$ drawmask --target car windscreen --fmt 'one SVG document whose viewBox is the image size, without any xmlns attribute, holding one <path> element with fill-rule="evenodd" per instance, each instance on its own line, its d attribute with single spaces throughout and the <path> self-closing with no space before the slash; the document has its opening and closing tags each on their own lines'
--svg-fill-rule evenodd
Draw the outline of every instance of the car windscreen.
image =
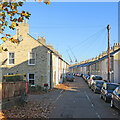
<svg viewBox="0 0 120 120">
<path fill-rule="evenodd" d="M 96 82 L 96 86 L 100 87 L 99 86 L 101 87 L 102 86 L 104 82 Z"/>
<path fill-rule="evenodd" d="M 107 84 L 107 90 L 115 90 L 116 88 L 117 86 L 118 88 L 118 85 L 112 84 Z"/>
<path fill-rule="evenodd" d="M 95 80 L 102 80 L 102 77 L 100 76 L 93 76 L 92 79 Z"/>
</svg>

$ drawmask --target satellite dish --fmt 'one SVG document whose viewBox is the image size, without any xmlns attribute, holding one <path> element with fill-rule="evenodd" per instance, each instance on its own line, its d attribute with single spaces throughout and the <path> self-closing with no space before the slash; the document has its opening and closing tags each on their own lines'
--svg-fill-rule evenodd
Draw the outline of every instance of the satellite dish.
<svg viewBox="0 0 120 120">
<path fill-rule="evenodd" d="M 20 35 L 17 40 L 20 42 L 23 40 L 22 37 L 22 35 Z"/>
</svg>

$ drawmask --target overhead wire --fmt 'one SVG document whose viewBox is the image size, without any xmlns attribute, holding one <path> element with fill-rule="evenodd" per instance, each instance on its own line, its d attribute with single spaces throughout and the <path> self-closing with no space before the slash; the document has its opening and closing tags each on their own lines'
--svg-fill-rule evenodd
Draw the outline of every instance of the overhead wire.
<svg viewBox="0 0 120 120">
<path fill-rule="evenodd" d="M 100 35 L 102 35 L 102 33 L 104 33 L 105 32 L 105 28 L 103 28 L 103 29 L 95 33 L 94 35 L 91 36 L 92 37 L 92 40 L 95 39 L 95 44 L 96 43 L 98 38 L 100 38 Z M 81 47 L 79 47 L 79 51 L 83 46 L 85 48 L 88 49 L 89 47 L 92 47 L 94 45 L 94 42 L 92 41 L 92 45 L 88 44 L 82 45 Z M 72 49 L 69 50 L 72 51 Z M 86 46 L 88 46 L 87 48 Z M 93 36 L 95 36 L 93 37 Z M 94 37 L 95 37 L 95 38 Z M 91 39 L 91 38 L 90 38 Z M 73 52 L 72 53 L 73 53 Z M 77 58 L 76 59 L 77 59 Z"/>
<path fill-rule="evenodd" d="M 88 47 L 87 46 L 88 51 L 89 51 L 90 51 L 90 48 L 94 46 L 94 49 L 91 49 L 92 50 L 99 52 L 100 51 L 98 46 L 96 45 L 102 46 L 103 44 L 103 40 L 105 39 L 101 39 L 104 37 L 104 33 L 106 32 L 103 32 L 103 33 L 98 36 L 100 37 L 96 37 L 98 38 Z M 86 55 L 88 55 L 88 52 L 87 53 Z M 100 39 L 102 40 L 99 40 Z M 101 41 L 102 41 L 102 42 L 101 43 Z M 102 47 L 101 46 L 101 48 L 102 48 Z"/>
<path fill-rule="evenodd" d="M 76 48 L 78 46 L 85 43 L 93 37 L 95 36 L 106 29 L 106 27 L 105 27 L 101 29 L 88 37 L 88 38 L 81 41 L 72 47 L 70 48 L 72 49 Z M 80 44 L 80 43 L 81 43 L 82 44 Z"/>
</svg>

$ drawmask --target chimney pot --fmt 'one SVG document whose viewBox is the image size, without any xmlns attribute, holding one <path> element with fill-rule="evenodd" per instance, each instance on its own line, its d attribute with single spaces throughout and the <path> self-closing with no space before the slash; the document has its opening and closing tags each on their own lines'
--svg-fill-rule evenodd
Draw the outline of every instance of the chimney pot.
<svg viewBox="0 0 120 120">
<path fill-rule="evenodd" d="M 26 25 L 27 24 L 27 20 L 25 20 Z"/>
<path fill-rule="evenodd" d="M 40 35 L 39 37 L 38 35 L 38 39 L 41 39 Z"/>
<path fill-rule="evenodd" d="M 44 41 L 45 40 L 45 36 L 43 36 Z"/>
<path fill-rule="evenodd" d="M 22 22 L 24 25 L 24 20 Z"/>
</svg>

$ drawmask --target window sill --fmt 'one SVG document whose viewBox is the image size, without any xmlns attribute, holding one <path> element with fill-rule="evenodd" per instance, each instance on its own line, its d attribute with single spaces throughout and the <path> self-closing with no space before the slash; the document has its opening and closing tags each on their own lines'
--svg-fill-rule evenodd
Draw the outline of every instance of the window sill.
<svg viewBox="0 0 120 120">
<path fill-rule="evenodd" d="M 37 64 L 27 64 L 30 66 L 35 66 Z"/>
<path fill-rule="evenodd" d="M 14 64 L 6 64 L 9 65 L 16 65 Z"/>
</svg>

